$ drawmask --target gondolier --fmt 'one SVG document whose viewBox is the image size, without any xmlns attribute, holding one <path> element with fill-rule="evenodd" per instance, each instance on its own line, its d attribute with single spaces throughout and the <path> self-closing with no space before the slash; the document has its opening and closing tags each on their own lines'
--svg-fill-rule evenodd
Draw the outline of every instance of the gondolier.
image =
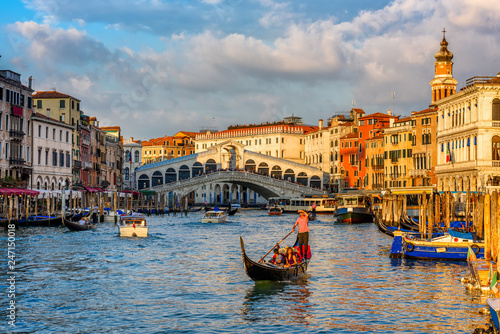
<svg viewBox="0 0 500 334">
<path fill-rule="evenodd" d="M 298 235 L 297 234 L 299 248 L 303 261 L 307 260 L 307 252 L 308 246 L 309 230 L 308 223 L 309 219 L 307 213 L 303 210 L 297 210 L 300 215 L 297 219 L 292 229 L 292 232 L 295 231 L 295 227 L 298 225 L 299 226 Z"/>
</svg>

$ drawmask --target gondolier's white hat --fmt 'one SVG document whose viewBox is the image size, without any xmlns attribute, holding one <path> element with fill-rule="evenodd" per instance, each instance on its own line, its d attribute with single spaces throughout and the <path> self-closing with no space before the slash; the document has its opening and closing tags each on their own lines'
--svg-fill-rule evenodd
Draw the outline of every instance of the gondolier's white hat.
<svg viewBox="0 0 500 334">
<path fill-rule="evenodd" d="M 303 210 L 299 210 L 296 212 L 300 214 L 301 213 L 308 214 Z"/>
</svg>

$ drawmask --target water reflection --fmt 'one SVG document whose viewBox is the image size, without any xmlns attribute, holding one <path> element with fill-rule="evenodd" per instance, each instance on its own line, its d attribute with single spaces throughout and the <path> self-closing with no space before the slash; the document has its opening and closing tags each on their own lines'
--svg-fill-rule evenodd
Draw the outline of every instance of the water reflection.
<svg viewBox="0 0 500 334">
<path fill-rule="evenodd" d="M 259 322 L 264 321 L 266 322 L 281 321 L 285 320 L 294 324 L 305 326 L 309 326 L 312 318 L 311 309 L 313 305 L 310 303 L 309 299 L 311 292 L 308 287 L 308 283 L 302 280 L 295 283 L 273 282 L 266 281 L 256 282 L 247 292 L 242 305 L 242 315 L 244 320 L 248 322 Z"/>
</svg>

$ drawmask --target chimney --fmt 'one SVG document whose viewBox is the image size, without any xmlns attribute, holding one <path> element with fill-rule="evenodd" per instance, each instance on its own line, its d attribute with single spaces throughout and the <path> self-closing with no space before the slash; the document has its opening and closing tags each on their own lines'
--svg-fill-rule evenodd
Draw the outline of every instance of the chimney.
<svg viewBox="0 0 500 334">
<path fill-rule="evenodd" d="M 46 113 L 47 113 L 47 117 L 51 118 L 50 117 L 50 108 L 47 108 Z"/>
<path fill-rule="evenodd" d="M 28 80 L 28 86 L 31 90 L 32 86 L 32 76 L 30 76 Z"/>
<path fill-rule="evenodd" d="M 133 142 L 133 137 L 130 137 L 130 142 Z"/>
<path fill-rule="evenodd" d="M 319 119 L 319 130 L 322 130 L 323 126 L 323 119 Z"/>
<path fill-rule="evenodd" d="M 387 109 L 387 114 L 390 115 L 392 115 L 392 113 L 390 109 L 388 111 Z"/>
</svg>

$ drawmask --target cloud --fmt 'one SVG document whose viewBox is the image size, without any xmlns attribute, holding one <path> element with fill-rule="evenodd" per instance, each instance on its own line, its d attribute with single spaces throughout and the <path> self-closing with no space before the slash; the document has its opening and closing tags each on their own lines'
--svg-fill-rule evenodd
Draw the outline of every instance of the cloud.
<svg viewBox="0 0 500 334">
<path fill-rule="evenodd" d="M 223 10 L 223 20 L 241 15 L 240 11 L 257 2 L 226 1 L 209 1 L 193 3 L 142 1 L 143 7 L 119 8 L 117 0 L 105 2 L 95 13 L 87 9 L 81 12 L 87 27 L 97 21 L 119 30 L 138 28 L 158 34 L 155 47 L 126 45 L 112 47 L 82 28 L 62 27 L 32 22 L 19 22 L 7 26 L 9 32 L 21 36 L 16 62 L 26 68 L 32 68 L 37 78 L 37 89 L 48 89 L 56 85 L 58 89 L 81 99 L 85 112 L 98 117 L 103 125 L 120 125 L 126 136 L 151 138 L 174 133 L 179 130 L 195 130 L 208 119 L 216 118 L 219 129 L 235 123 L 252 123 L 279 119 L 292 113 L 304 117 L 307 123 L 316 124 L 318 118 L 327 118 L 336 112 L 350 109 L 352 99 L 368 113 L 392 109 L 392 91 L 396 92 L 396 113 L 407 115 L 412 111 L 426 108 L 430 102 L 430 81 L 434 75 L 434 53 L 438 51 L 442 28 L 446 26 L 450 50 L 455 54 L 455 76 L 460 82 L 474 75 L 495 75 L 500 67 L 495 46 L 499 44 L 500 36 L 495 14 L 500 12 L 500 3 L 489 1 L 477 3 L 472 0 L 432 0 L 424 3 L 418 0 L 397 0 L 381 8 L 360 11 L 351 19 L 341 21 L 328 13 L 319 19 L 314 19 L 295 2 L 282 3 L 269 0 L 260 0 L 257 12 L 240 22 L 237 29 L 231 30 L 232 25 L 213 26 L 208 21 Z M 78 2 L 68 2 L 58 9 L 46 10 L 51 15 L 61 18 L 71 10 L 80 9 Z M 199 17 L 203 18 L 192 29 L 189 25 Z M 114 13 L 110 18 L 102 15 L 105 10 Z M 94 0 L 89 0 L 89 9 L 98 4 Z M 41 5 L 40 1 L 31 1 L 31 5 Z M 257 27 L 251 34 L 248 26 Z M 174 18 L 177 12 L 182 13 L 178 19 Z M 136 33 L 126 38 L 137 38 Z M 134 9 L 138 14 L 131 18 Z"/>
</svg>

